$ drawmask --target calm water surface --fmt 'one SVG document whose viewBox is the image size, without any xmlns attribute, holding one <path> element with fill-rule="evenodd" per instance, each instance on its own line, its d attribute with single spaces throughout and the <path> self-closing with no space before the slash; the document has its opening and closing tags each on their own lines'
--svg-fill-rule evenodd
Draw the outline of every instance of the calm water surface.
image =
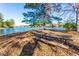
<svg viewBox="0 0 79 59">
<path fill-rule="evenodd" d="M 21 32 L 29 31 L 34 30 L 43 30 L 43 28 L 7 28 L 5 29 L 1 29 L 0 31 L 0 35 L 5 35 L 14 33 Z M 53 27 L 55 28 L 47 28 L 45 29 L 52 30 L 65 30 L 65 29 L 61 27 L 59 28 Z"/>
<path fill-rule="evenodd" d="M 7 28 L 5 29 L 1 29 L 0 31 L 0 35 L 5 35 L 14 33 L 21 32 L 29 31 L 34 30 L 41 30 L 43 28 Z"/>
</svg>

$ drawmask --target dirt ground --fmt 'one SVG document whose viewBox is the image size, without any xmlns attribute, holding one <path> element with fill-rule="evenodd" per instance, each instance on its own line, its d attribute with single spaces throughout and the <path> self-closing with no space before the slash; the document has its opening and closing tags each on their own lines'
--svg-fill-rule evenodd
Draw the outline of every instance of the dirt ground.
<svg viewBox="0 0 79 59">
<path fill-rule="evenodd" d="M 66 32 L 68 33 L 64 32 L 56 31 L 44 30 L 41 30 L 37 31 L 32 31 L 21 33 L 14 34 L 8 35 L 0 36 L 0 55 L 3 56 L 79 56 L 79 33 L 75 32 Z"/>
</svg>

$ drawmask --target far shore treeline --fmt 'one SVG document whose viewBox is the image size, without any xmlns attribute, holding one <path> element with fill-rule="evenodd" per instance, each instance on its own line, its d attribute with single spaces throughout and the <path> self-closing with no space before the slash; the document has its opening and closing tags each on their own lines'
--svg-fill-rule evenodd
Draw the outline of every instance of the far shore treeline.
<svg viewBox="0 0 79 59">
<path fill-rule="evenodd" d="M 11 19 L 4 21 L 3 16 L 2 12 L 1 14 L 0 12 L 0 28 L 13 28 L 14 22 L 14 21 L 15 20 Z"/>
</svg>

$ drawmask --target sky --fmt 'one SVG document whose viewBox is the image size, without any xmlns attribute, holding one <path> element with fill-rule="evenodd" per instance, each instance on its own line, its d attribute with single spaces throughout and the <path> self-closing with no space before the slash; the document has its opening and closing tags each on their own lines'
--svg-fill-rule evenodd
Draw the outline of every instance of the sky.
<svg viewBox="0 0 79 59">
<path fill-rule="evenodd" d="M 25 25 L 25 23 L 22 23 L 23 18 L 23 14 L 22 14 L 24 11 L 24 4 L 20 3 L 0 3 L 0 13 L 2 13 L 4 18 L 4 22 L 5 21 L 9 19 L 13 19 L 14 21 L 16 26 L 21 25 Z"/>
<path fill-rule="evenodd" d="M 4 17 L 4 21 L 8 20 L 9 19 L 13 19 L 15 23 L 15 26 L 23 25 L 27 25 L 26 24 L 22 22 L 22 21 L 24 17 L 23 16 L 23 12 L 25 12 L 24 5 L 23 3 L 0 3 L 0 13 L 2 13 Z M 69 15 L 65 15 L 64 14 L 63 19 L 66 19 L 68 16 Z M 57 15 L 57 16 L 59 15 L 53 12 L 52 13 L 53 15 Z M 73 12 L 72 14 L 73 16 L 71 17 L 75 18 L 75 16 Z M 64 9 L 65 7 L 64 8 L 65 4 L 64 3 L 62 8 Z M 69 12 L 69 14 L 70 14 L 70 13 Z"/>
</svg>

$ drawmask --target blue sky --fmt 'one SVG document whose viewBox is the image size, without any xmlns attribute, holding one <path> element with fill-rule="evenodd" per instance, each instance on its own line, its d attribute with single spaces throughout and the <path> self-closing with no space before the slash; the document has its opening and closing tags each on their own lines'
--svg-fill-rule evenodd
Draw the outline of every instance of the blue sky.
<svg viewBox="0 0 79 59">
<path fill-rule="evenodd" d="M 3 21 L 10 19 L 14 19 L 15 23 L 15 25 L 23 25 L 26 24 L 21 22 L 23 19 L 23 15 L 22 14 L 24 11 L 24 4 L 20 3 L 0 3 L 0 13 L 2 13 L 4 17 L 5 20 Z"/>
<path fill-rule="evenodd" d="M 24 5 L 23 3 L 0 3 L 0 13 L 2 13 L 4 17 L 5 20 L 3 21 L 5 21 L 9 19 L 14 19 L 15 23 L 15 25 L 18 25 L 16 26 L 21 25 L 25 25 L 25 23 L 22 23 L 23 18 L 23 14 L 21 13 L 25 12 Z M 63 18 L 64 19 L 68 19 L 66 18 L 70 16 L 67 15 L 63 15 L 62 19 Z M 76 14 L 72 13 L 72 17 L 75 18 L 75 15 Z M 53 11 L 52 13 L 53 15 L 57 15 L 58 17 L 58 14 L 54 13 Z M 63 5 L 63 10 L 65 7 L 64 8 L 65 4 L 63 4 Z M 69 15 L 71 13 L 70 11 Z"/>
</svg>

